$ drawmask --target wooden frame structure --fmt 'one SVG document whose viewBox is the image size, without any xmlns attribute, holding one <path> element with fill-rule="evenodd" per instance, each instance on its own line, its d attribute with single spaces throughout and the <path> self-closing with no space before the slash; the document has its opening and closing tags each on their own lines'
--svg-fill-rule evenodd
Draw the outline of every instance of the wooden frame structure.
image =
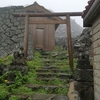
<svg viewBox="0 0 100 100">
<path fill-rule="evenodd" d="M 69 60 L 69 64 L 72 71 L 73 71 L 73 57 L 72 46 L 71 31 L 70 20 L 70 16 L 81 16 L 82 14 L 82 12 L 66 12 L 64 13 L 14 13 L 13 15 L 16 17 L 25 17 L 25 27 L 24 42 L 24 53 L 25 59 L 27 57 L 28 43 L 28 37 L 29 27 L 29 23 L 32 24 L 66 24 L 67 34 L 68 42 L 68 46 Z M 31 22 L 29 21 L 29 17 L 54 17 L 55 16 L 66 16 L 66 20 L 60 21 L 37 21 Z"/>
</svg>

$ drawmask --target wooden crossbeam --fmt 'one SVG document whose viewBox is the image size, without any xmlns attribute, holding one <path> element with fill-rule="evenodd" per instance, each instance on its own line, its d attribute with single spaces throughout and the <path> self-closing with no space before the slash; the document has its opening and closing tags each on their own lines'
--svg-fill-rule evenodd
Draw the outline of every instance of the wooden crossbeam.
<svg viewBox="0 0 100 100">
<path fill-rule="evenodd" d="M 82 14 L 82 12 L 70 12 L 56 13 L 28 13 L 24 12 L 26 13 L 14 13 L 13 15 L 17 17 L 26 17 L 24 16 L 29 15 L 29 17 L 47 17 L 54 16 L 52 17 L 57 16 L 67 16 L 65 15 L 74 16 L 81 16 Z"/>
<path fill-rule="evenodd" d="M 62 20 L 54 21 L 53 20 L 49 21 L 43 20 L 45 21 L 38 21 L 40 20 L 36 21 L 35 20 L 33 21 L 29 21 L 29 24 L 66 24 L 66 20 Z"/>
</svg>

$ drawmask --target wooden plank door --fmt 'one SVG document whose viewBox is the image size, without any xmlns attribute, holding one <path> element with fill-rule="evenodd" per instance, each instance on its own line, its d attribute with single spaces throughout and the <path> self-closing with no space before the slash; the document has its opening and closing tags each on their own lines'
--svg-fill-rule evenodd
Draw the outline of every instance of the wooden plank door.
<svg viewBox="0 0 100 100">
<path fill-rule="evenodd" d="M 36 29 L 35 36 L 35 48 L 43 48 L 44 46 L 44 29 Z"/>
</svg>

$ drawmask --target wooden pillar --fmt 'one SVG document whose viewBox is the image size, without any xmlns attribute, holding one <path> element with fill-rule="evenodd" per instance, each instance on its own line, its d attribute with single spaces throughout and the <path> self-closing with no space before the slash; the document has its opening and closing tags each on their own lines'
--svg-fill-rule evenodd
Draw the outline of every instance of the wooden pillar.
<svg viewBox="0 0 100 100">
<path fill-rule="evenodd" d="M 24 57 L 27 58 L 28 46 L 28 40 L 29 28 L 29 16 L 27 14 L 25 17 L 25 27 L 24 40 Z"/>
<path fill-rule="evenodd" d="M 68 48 L 69 58 L 69 64 L 72 71 L 73 71 L 73 58 L 72 45 L 71 32 L 70 19 L 70 17 L 68 13 L 66 16 L 66 22 L 67 20 L 66 24 L 67 34 Z"/>
</svg>

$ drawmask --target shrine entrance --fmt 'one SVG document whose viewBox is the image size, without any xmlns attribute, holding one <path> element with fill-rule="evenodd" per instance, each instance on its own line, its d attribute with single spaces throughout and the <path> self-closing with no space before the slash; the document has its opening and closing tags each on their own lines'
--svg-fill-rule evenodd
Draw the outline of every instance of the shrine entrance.
<svg viewBox="0 0 100 100">
<path fill-rule="evenodd" d="M 72 46 L 71 31 L 70 20 L 70 16 L 81 16 L 82 14 L 82 12 L 73 12 L 59 13 L 31 13 L 25 12 L 27 13 L 14 13 L 13 15 L 16 17 L 25 17 L 25 26 L 24 41 L 24 57 L 26 58 L 27 57 L 28 45 L 28 38 L 29 28 L 29 24 L 66 24 L 67 34 L 68 47 L 69 59 L 69 64 L 72 72 L 73 70 L 73 55 Z M 40 20 L 32 22 L 29 21 L 29 17 L 59 17 L 60 16 L 64 16 L 67 18 L 65 20 L 59 21 L 38 21 Z M 41 45 L 42 47 L 42 44 Z"/>
</svg>

